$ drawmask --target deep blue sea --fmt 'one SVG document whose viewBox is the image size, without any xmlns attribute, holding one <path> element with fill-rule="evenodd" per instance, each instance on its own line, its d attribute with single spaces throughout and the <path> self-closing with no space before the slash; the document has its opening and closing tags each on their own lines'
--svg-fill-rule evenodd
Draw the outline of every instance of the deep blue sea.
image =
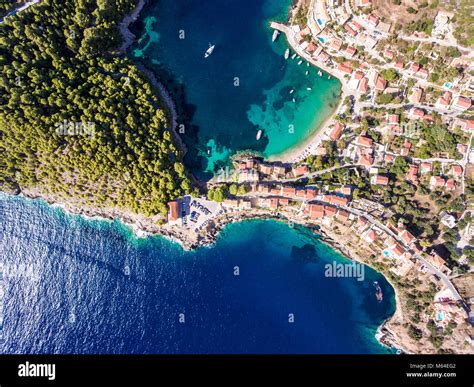
<svg viewBox="0 0 474 387">
<path fill-rule="evenodd" d="M 167 86 L 178 106 L 179 123 L 184 130 L 182 136 L 189 149 L 185 161 L 194 174 L 202 179 L 211 177 L 214 172 L 228 163 L 229 156 L 236 152 L 249 149 L 258 152 L 267 157 L 278 155 L 297 145 L 316 131 L 337 105 L 340 92 L 340 82 L 326 74 L 319 76 L 318 69 L 295 57 L 285 60 L 283 55 L 288 46 L 283 34 L 272 44 L 272 32 L 269 26 L 271 20 L 286 21 L 291 0 L 150 0 L 132 29 L 137 36 L 137 43 L 129 49 L 129 55 L 133 60 L 141 62 L 155 73 L 158 79 Z M 210 43 L 216 46 L 213 54 L 207 59 L 203 56 Z M 255 138 L 259 129 L 264 133 L 259 141 Z"/>
<path fill-rule="evenodd" d="M 389 353 L 373 338 L 377 327 L 394 312 L 394 293 L 391 287 L 381 275 L 366 266 L 365 281 L 324 277 L 324 265 L 330 261 L 349 262 L 324 244 L 309 230 L 273 221 L 250 221 L 228 225 L 214 246 L 187 253 L 176 244 L 160 237 L 136 238 L 129 228 L 116 221 L 89 220 L 68 214 L 43 202 L 0 194 L 0 261 L 3 273 L 0 283 L 0 315 L 4 318 L 0 332 L 0 353 L 345 353 Z M 377 303 L 373 280 L 380 282 L 384 295 L 383 302 Z M 238 266 L 239 275 L 234 275 Z"/>
</svg>

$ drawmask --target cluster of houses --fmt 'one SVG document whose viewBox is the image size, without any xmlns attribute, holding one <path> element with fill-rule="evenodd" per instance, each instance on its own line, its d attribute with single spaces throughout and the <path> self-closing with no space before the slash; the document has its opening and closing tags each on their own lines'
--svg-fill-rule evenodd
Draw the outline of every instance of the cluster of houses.
<svg viewBox="0 0 474 387">
<path fill-rule="evenodd" d="M 300 166 L 296 166 L 291 169 L 284 165 L 280 164 L 274 164 L 262 162 L 260 159 L 254 158 L 240 159 L 236 164 L 237 168 L 238 183 L 255 183 L 263 179 L 273 179 L 277 180 L 287 178 L 304 176 L 305 174 L 309 173 L 309 169 L 306 165 Z"/>
<path fill-rule="evenodd" d="M 383 150 L 383 146 L 379 144 L 374 143 L 373 139 L 363 134 L 361 134 L 344 149 L 343 156 L 348 159 L 352 162 L 360 165 L 367 169 L 370 169 L 374 163 L 376 158 L 376 155 L 381 153 Z"/>
<path fill-rule="evenodd" d="M 463 174 L 463 170 L 461 166 L 457 164 L 453 164 L 447 174 L 453 177 L 449 177 L 440 175 L 434 175 L 430 176 L 429 183 L 429 187 L 431 190 L 444 189 L 451 191 L 456 190 L 456 181 L 462 178 Z M 429 162 L 421 162 L 419 163 L 414 163 L 409 165 L 409 168 L 406 176 L 406 180 L 416 185 L 419 183 L 419 176 L 430 175 L 433 171 L 433 163 Z"/>
</svg>

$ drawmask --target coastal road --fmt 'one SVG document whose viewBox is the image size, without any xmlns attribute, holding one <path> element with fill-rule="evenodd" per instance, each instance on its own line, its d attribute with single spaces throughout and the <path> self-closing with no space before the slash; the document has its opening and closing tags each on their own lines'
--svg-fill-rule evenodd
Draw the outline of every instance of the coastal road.
<svg viewBox="0 0 474 387">
<path fill-rule="evenodd" d="M 469 157 L 469 150 L 471 146 L 474 134 L 472 132 L 468 143 L 468 148 L 461 163 L 460 163 L 463 170 L 462 172 L 461 183 L 461 194 L 464 195 L 465 193 L 465 181 L 466 167 L 468 163 Z"/>
<path fill-rule="evenodd" d="M 356 167 L 360 165 L 356 164 L 343 164 L 345 165 L 336 166 L 317 171 L 298 177 L 283 179 L 279 180 L 275 183 L 284 183 L 295 182 L 304 179 L 308 179 L 319 176 L 332 171 L 340 169 Z"/>
<path fill-rule="evenodd" d="M 447 288 L 449 288 L 455 297 L 456 301 L 464 301 L 460 295 L 457 290 L 452 283 L 447 275 L 443 273 L 435 267 L 423 257 L 415 252 L 408 244 L 390 229 L 375 218 L 369 214 L 359 210 L 350 207 L 342 206 L 336 206 L 360 216 L 364 216 L 368 221 L 384 231 L 398 242 L 428 269 L 432 273 L 438 276 Z"/>
<path fill-rule="evenodd" d="M 447 117 L 456 118 L 462 113 L 451 110 L 423 104 L 414 104 L 410 103 L 406 104 L 401 103 L 399 104 L 378 104 L 370 102 L 363 102 L 357 101 L 354 106 L 354 111 L 360 112 L 361 107 L 362 108 L 397 109 L 402 108 L 408 110 L 412 108 L 416 108 L 423 109 L 429 112 L 434 112 Z"/>
</svg>

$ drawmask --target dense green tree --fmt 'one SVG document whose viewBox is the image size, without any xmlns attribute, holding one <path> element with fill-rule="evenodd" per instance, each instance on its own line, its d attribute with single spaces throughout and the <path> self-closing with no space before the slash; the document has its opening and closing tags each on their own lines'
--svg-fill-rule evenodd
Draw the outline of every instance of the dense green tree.
<svg viewBox="0 0 474 387">
<path fill-rule="evenodd" d="M 166 212 L 166 202 L 191 190 L 191 185 L 182 162 L 182 152 L 176 144 L 166 106 L 149 81 L 128 58 L 115 55 L 114 51 L 121 41 L 117 23 L 137 5 L 137 0 L 78 0 L 72 1 L 45 0 L 6 20 L 0 25 L 0 63 L 2 70 L 0 81 L 0 188 L 32 188 L 41 193 L 96 206 L 125 208 L 148 216 Z"/>
</svg>

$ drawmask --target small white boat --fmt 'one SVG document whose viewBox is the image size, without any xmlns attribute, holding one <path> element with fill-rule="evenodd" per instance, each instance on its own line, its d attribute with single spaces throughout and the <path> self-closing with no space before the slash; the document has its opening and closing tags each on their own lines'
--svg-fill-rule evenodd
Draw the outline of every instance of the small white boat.
<svg viewBox="0 0 474 387">
<path fill-rule="evenodd" d="M 296 90 L 292 89 L 290 90 L 290 94 L 291 94 Z"/>
<path fill-rule="evenodd" d="M 318 75 L 321 77 L 323 74 L 320 69 L 319 71 L 318 69 Z"/>
<path fill-rule="evenodd" d="M 329 74 L 328 79 L 331 79 L 331 75 L 330 76 Z"/>
<path fill-rule="evenodd" d="M 312 88 L 311 87 L 307 87 L 307 90 L 312 90 Z"/>
<path fill-rule="evenodd" d="M 303 61 L 301 59 L 298 63 L 298 65 L 301 65 Z"/>
<path fill-rule="evenodd" d="M 309 67 L 309 62 L 306 63 L 307 67 Z"/>
<path fill-rule="evenodd" d="M 290 52 L 289 48 L 288 47 L 285 51 L 284 56 L 285 60 L 287 60 L 289 56 Z"/>
<path fill-rule="evenodd" d="M 259 140 L 261 137 L 263 132 L 262 130 L 258 130 L 256 137 L 256 140 Z"/>
<path fill-rule="evenodd" d="M 209 43 L 209 47 L 206 51 L 204 55 L 204 58 L 208 58 L 213 52 L 215 48 L 215 45 L 211 45 L 211 43 Z"/>
<path fill-rule="evenodd" d="M 296 55 L 296 53 L 294 53 L 291 57 L 291 59 L 295 59 Z"/>
<path fill-rule="evenodd" d="M 305 75 L 308 75 L 309 73 L 309 71 L 306 71 Z"/>
<path fill-rule="evenodd" d="M 292 100 L 294 103 L 296 102 L 294 97 Z"/>
<path fill-rule="evenodd" d="M 278 30 L 274 30 L 272 37 L 272 42 L 274 42 L 277 38 L 280 32 Z"/>
</svg>

